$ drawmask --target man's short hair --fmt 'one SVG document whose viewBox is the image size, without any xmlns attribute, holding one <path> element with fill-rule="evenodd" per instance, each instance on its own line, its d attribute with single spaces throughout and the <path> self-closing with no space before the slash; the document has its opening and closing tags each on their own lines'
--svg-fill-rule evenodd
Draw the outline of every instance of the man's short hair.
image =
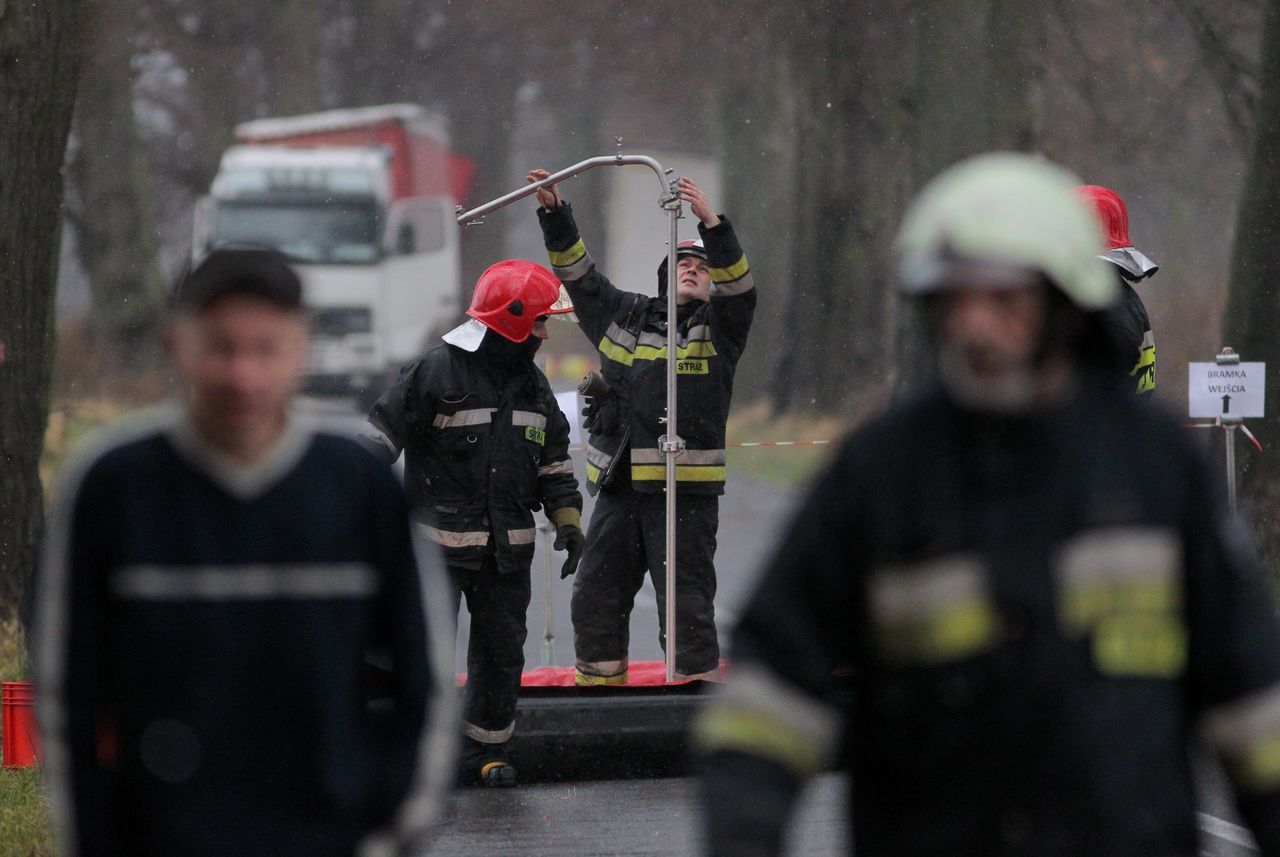
<svg viewBox="0 0 1280 857">
<path fill-rule="evenodd" d="M 178 282 L 172 298 L 172 308 L 179 313 L 199 313 L 223 296 L 237 294 L 261 297 L 287 310 L 302 310 L 302 283 L 284 254 L 268 248 L 218 248 L 209 253 L 199 264 Z"/>
</svg>

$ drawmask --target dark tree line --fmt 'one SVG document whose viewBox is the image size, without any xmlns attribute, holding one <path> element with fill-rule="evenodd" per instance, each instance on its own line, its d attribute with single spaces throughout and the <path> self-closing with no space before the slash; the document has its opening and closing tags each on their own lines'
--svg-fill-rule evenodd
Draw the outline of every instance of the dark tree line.
<svg viewBox="0 0 1280 857">
<path fill-rule="evenodd" d="M 224 0 L 48 0 L 0 18 L 6 52 L 36 50 L 19 26 L 41 27 L 61 77 L 37 81 L 6 70 L 6 98 L 38 97 L 38 111 L 14 102 L 4 115 L 33 117 L 1 133 L 24 158 L 61 156 L 18 135 L 55 134 L 79 53 L 85 72 L 79 76 L 66 209 L 93 295 L 90 332 L 103 366 L 127 372 L 154 334 L 166 281 L 186 251 L 192 201 L 205 191 L 237 122 L 264 116 L 401 101 L 419 103 L 447 116 L 455 148 L 476 162 L 471 202 L 508 190 L 530 164 L 514 163 L 532 123 L 544 129 L 557 167 L 610 149 L 613 134 L 626 134 L 629 149 L 680 148 L 717 157 L 722 173 L 723 201 L 744 239 L 765 302 L 739 375 L 739 398 L 765 397 L 776 410 L 854 412 L 885 398 L 894 380 L 908 384 L 926 360 L 893 294 L 889 244 L 912 191 L 954 160 L 991 147 L 1043 152 L 1094 182 L 1115 186 L 1130 202 L 1136 240 L 1166 265 L 1147 298 L 1161 344 L 1161 394 L 1177 406 L 1182 362 L 1206 358 L 1226 291 L 1228 238 L 1234 233 L 1225 337 L 1252 360 L 1269 356 L 1265 320 L 1275 315 L 1276 142 L 1280 136 L 1276 0 L 1174 0 L 1132 8 L 1100 0 L 928 0 L 675 3 L 413 0 L 291 0 L 267 5 Z M 40 508 L 34 476 L 52 346 L 47 287 L 53 256 L 47 245 L 30 257 L 2 253 L 7 288 L 0 295 L 1 383 L 22 391 L 3 398 L 4 534 L 0 605 L 10 601 Z M 5 173 L 6 242 L 39 213 L 56 221 L 61 194 L 56 179 L 35 183 L 36 169 Z M 509 229 L 532 229 L 526 211 L 508 211 L 464 235 L 464 283 L 507 251 Z M 603 221 L 603 170 L 576 179 L 570 194 L 583 223 Z M 1244 488 L 1257 505 L 1275 509 L 1280 480 L 1265 456 L 1251 460 Z M 87 26 L 72 40 L 66 15 L 82 6 Z"/>
</svg>

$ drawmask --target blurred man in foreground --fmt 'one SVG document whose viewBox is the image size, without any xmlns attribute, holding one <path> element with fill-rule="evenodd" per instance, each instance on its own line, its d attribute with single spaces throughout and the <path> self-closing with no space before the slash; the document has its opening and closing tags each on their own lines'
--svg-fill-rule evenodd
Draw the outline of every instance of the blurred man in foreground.
<svg viewBox="0 0 1280 857">
<path fill-rule="evenodd" d="M 697 726 L 707 757 L 704 784 L 712 855 L 777 855 L 787 813 L 804 778 L 822 769 L 843 740 L 851 768 L 851 817 L 859 857 L 991 855 L 1197 855 L 1197 827 L 1189 749 L 1204 728 L 1236 785 L 1239 809 L 1267 855 L 1280 854 L 1280 640 L 1272 601 L 1251 552 L 1197 449 L 1176 422 L 1143 404 L 1115 376 L 1103 314 L 1117 299 L 1115 282 L 1098 259 L 1099 235 L 1067 172 L 1023 155 L 982 156 L 956 166 L 929 184 L 909 211 L 898 239 L 903 290 L 924 304 L 941 383 L 852 434 L 801 506 L 733 636 L 731 681 Z"/>
<path fill-rule="evenodd" d="M 437 811 L 441 771 L 452 765 L 448 639 L 431 652 L 428 631 L 444 631 L 448 616 L 428 593 L 437 561 L 429 552 L 415 551 L 406 501 L 390 474 L 352 440 L 311 427 L 290 407 L 306 355 L 307 333 L 299 280 L 280 255 L 267 250 L 216 250 L 179 285 L 165 342 L 188 393 L 182 402 L 109 431 L 66 466 L 46 535 L 37 581 L 36 666 L 45 767 L 60 848 L 64 854 L 187 857 L 390 854 L 414 842 Z M 366 706 L 366 659 L 378 660 L 388 671 L 387 698 L 377 707 Z"/>
<path fill-rule="evenodd" d="M 556 528 L 555 549 L 568 551 L 561 578 L 573 574 L 585 543 L 580 526 L 581 497 L 568 453 L 569 426 L 545 377 L 533 359 L 544 338 L 548 316 L 573 311 L 567 300 L 560 302 L 560 282 L 546 269 L 529 261 L 509 260 L 492 265 L 479 277 L 465 323 L 443 335 L 444 341 L 404 368 L 398 380 L 371 410 L 372 446 L 389 463 L 405 452 L 407 489 L 414 503 L 431 519 L 426 535 L 443 547 L 454 588 L 454 616 L 463 595 L 471 617 L 462 770 L 464 783 L 489 787 L 512 787 L 518 775 L 508 759 L 522 672 L 536 528 L 532 512 L 541 507 Z"/>
</svg>

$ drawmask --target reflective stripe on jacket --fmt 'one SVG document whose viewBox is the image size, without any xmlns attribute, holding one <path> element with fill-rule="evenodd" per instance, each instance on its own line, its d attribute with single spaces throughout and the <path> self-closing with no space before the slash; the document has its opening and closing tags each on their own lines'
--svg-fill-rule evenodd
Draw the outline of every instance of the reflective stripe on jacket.
<svg viewBox="0 0 1280 857">
<path fill-rule="evenodd" d="M 665 480 L 665 457 L 659 446 L 665 427 L 668 346 L 666 298 L 621 291 L 597 270 L 566 203 L 555 211 L 538 210 L 550 262 L 571 295 L 582 329 L 600 353 L 602 373 L 618 401 L 621 418 L 614 434 L 591 433 L 588 441 L 587 486 L 593 494 L 612 479 L 619 460 L 628 459 L 632 486 L 642 492 L 662 491 Z M 677 479 L 681 492 L 723 494 L 725 475 L 725 430 L 737 362 L 743 353 L 757 301 L 748 262 L 727 219 L 712 228 L 698 227 L 707 249 L 713 289 L 709 302 L 694 301 L 679 308 L 675 334 L 678 387 L 677 431 L 687 448 L 677 459 Z"/>
<path fill-rule="evenodd" d="M 384 435 L 383 445 L 396 454 L 403 448 L 406 458 L 405 485 L 412 502 L 428 511 L 431 520 L 422 532 L 443 547 L 451 562 L 477 562 L 488 549 L 496 553 L 499 571 L 527 571 L 533 555 L 536 531 L 532 511 L 545 507 L 548 513 L 563 508 L 581 509 L 582 502 L 568 452 L 568 424 L 544 375 L 532 364 L 502 367 L 507 376 L 495 378 L 495 366 L 480 352 L 470 353 L 450 345 L 438 345 L 404 368 L 397 382 L 379 400 L 370 413 L 369 422 Z"/>
</svg>

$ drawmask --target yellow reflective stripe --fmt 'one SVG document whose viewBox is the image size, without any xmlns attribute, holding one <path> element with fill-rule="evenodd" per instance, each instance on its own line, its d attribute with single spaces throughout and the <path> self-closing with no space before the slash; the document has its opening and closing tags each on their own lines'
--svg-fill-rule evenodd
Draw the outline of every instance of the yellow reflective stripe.
<svg viewBox="0 0 1280 857">
<path fill-rule="evenodd" d="M 635 358 L 634 354 L 621 346 L 604 337 L 600 341 L 597 347 L 601 354 L 606 357 L 627 366 L 631 366 Z"/>
<path fill-rule="evenodd" d="M 665 360 L 668 355 L 668 349 L 666 345 L 659 347 L 641 344 L 633 351 L 607 337 L 602 337 L 597 347 L 601 354 L 606 357 L 627 366 L 632 366 L 636 360 Z M 677 360 L 707 358 L 717 356 L 718 352 L 710 340 L 694 340 L 686 346 L 677 346 Z"/>
<path fill-rule="evenodd" d="M 576 243 L 566 250 L 560 251 L 548 250 L 548 258 L 554 267 L 567 267 L 571 266 L 585 256 L 587 251 L 583 239 L 579 238 Z"/>
<path fill-rule="evenodd" d="M 575 685 L 580 686 L 614 686 L 626 684 L 628 675 L 625 670 L 619 674 L 613 675 L 603 676 L 588 674 L 583 672 L 579 669 L 575 668 Z"/>
<path fill-rule="evenodd" d="M 758 711 L 742 709 L 723 704 L 714 706 L 695 723 L 693 734 L 695 742 L 703 751 L 736 750 L 773 760 L 801 776 L 815 773 L 821 769 L 824 759 L 824 749 L 819 741 L 805 731 L 796 729 L 785 721 Z"/>
<path fill-rule="evenodd" d="M 587 452 L 587 459 L 589 463 L 600 469 L 607 468 L 613 460 L 614 456 L 603 450 L 593 445 L 589 445 Z"/>
<path fill-rule="evenodd" d="M 711 268 L 709 272 L 713 282 L 718 283 L 724 283 L 739 279 L 747 273 L 749 269 L 747 258 L 744 253 L 736 262 L 729 266 L 724 268 Z"/>
<path fill-rule="evenodd" d="M 1094 663 L 1103 675 L 1173 678 L 1182 674 L 1186 665 L 1188 645 L 1186 631 L 1179 616 L 1168 614 L 1121 613 L 1103 618 L 1095 627 L 1092 642 Z"/>
<path fill-rule="evenodd" d="M 967 657 L 990 648 L 999 638 L 999 624 L 992 605 L 984 598 L 974 597 L 948 606 L 934 613 L 876 628 L 877 640 L 886 657 L 897 662 L 940 663 Z"/>
<path fill-rule="evenodd" d="M 601 469 L 588 461 L 586 470 L 588 479 L 590 483 L 598 483 L 601 475 Z"/>
<path fill-rule="evenodd" d="M 693 482 L 712 482 L 725 480 L 727 471 L 725 466 L 676 465 L 676 481 Z M 632 479 L 639 481 L 660 481 L 666 478 L 666 465 L 633 465 L 631 469 Z"/>
<path fill-rule="evenodd" d="M 1280 785 L 1280 685 L 1273 685 L 1242 699 L 1238 699 L 1211 710 L 1206 717 L 1206 733 L 1218 751 L 1231 778 L 1240 790 L 1253 793 L 1270 791 Z"/>
<path fill-rule="evenodd" d="M 1143 393 L 1155 390 L 1155 374 L 1156 354 L 1154 344 L 1141 352 L 1139 360 L 1129 375 L 1137 377 L 1137 393 Z"/>
<path fill-rule="evenodd" d="M 1274 735 L 1249 747 L 1242 754 L 1233 759 L 1227 760 L 1227 768 L 1235 785 L 1243 791 L 1253 793 L 1273 791 L 1280 782 L 1280 735 Z"/>
</svg>

